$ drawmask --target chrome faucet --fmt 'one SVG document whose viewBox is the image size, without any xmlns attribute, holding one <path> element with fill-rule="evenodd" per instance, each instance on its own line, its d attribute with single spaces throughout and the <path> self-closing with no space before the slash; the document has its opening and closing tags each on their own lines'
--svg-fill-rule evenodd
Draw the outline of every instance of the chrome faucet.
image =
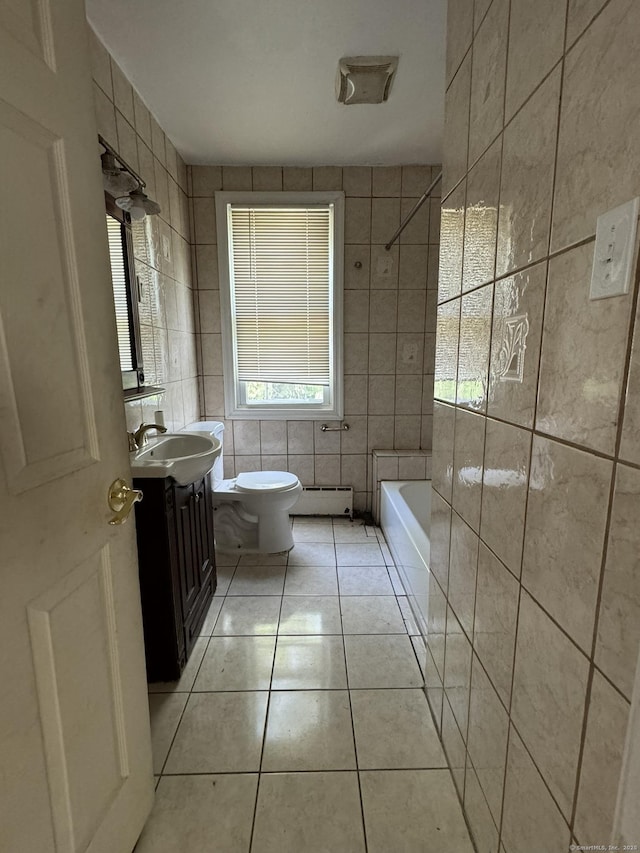
<svg viewBox="0 0 640 853">
<path fill-rule="evenodd" d="M 166 427 L 158 424 L 146 424 L 142 423 L 138 429 L 133 432 L 128 432 L 129 446 L 129 450 L 134 451 L 146 445 L 147 441 L 147 431 L 154 429 L 159 433 L 162 434 L 167 432 Z"/>
</svg>

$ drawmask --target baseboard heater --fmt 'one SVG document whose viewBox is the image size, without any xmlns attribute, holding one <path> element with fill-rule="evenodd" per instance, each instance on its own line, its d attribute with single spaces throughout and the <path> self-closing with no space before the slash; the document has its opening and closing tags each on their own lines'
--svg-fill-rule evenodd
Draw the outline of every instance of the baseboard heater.
<svg viewBox="0 0 640 853">
<path fill-rule="evenodd" d="M 293 510 L 292 514 L 296 516 L 340 516 L 353 517 L 353 488 L 346 486 L 305 486 L 301 495 Z"/>
</svg>

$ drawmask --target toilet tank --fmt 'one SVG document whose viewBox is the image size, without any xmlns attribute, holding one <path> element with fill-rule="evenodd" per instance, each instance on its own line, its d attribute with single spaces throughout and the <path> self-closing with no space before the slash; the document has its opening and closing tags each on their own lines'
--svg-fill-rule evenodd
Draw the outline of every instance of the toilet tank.
<svg viewBox="0 0 640 853">
<path fill-rule="evenodd" d="M 219 440 L 222 448 L 221 452 L 214 464 L 212 471 L 213 489 L 217 488 L 220 483 L 224 478 L 224 471 L 223 456 L 224 448 L 223 443 L 224 423 L 216 421 L 201 421 L 194 422 L 184 427 L 182 431 L 189 432 L 202 432 L 212 436 Z"/>
</svg>

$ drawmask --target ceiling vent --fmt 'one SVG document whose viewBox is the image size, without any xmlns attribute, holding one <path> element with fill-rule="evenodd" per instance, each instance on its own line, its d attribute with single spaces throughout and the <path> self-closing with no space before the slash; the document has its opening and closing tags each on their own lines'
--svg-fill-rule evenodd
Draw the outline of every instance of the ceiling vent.
<svg viewBox="0 0 640 853">
<path fill-rule="evenodd" d="M 398 57 L 392 56 L 357 56 L 343 58 L 339 61 L 336 85 L 336 93 L 338 101 L 346 105 L 359 104 L 374 104 L 381 103 L 387 100 L 398 62 Z"/>
</svg>

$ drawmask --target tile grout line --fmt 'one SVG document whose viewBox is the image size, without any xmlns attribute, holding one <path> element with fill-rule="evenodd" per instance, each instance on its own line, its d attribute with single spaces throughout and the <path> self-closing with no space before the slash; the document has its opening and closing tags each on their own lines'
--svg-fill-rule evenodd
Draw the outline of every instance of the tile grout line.
<svg viewBox="0 0 640 853">
<path fill-rule="evenodd" d="M 400 603 L 403 599 L 408 603 L 408 599 L 401 589 L 396 590 L 391 580 L 391 572 L 392 564 L 387 564 L 385 560 L 381 566 L 363 567 L 357 566 L 353 568 L 384 568 L 386 576 L 391 584 L 391 592 L 387 595 L 370 596 L 367 592 L 357 595 L 343 595 L 338 586 L 338 596 L 319 596 L 325 598 L 337 598 L 341 624 L 341 633 L 324 635 L 321 637 L 342 636 L 342 652 L 345 669 L 346 689 L 349 703 L 353 744 L 359 793 L 361 817 L 365 849 L 368 844 L 361 781 L 361 777 L 355 733 L 355 725 L 351 693 L 352 689 L 357 691 L 366 689 L 404 691 L 410 689 L 415 691 L 415 687 L 400 688 L 396 687 L 360 688 L 351 688 L 349 681 L 349 672 L 347 664 L 346 639 L 342 617 L 342 599 L 355 600 L 365 596 L 377 599 L 383 598 L 395 600 L 397 612 L 402 621 L 403 630 L 396 633 L 361 633 L 352 636 L 367 636 L 375 638 L 406 636 L 411 646 L 410 659 L 416 667 L 416 650 L 412 640 L 411 627 L 405 620 Z M 224 567 L 229 570 L 230 577 L 224 594 L 215 597 L 222 599 L 217 613 L 213 621 L 210 634 L 200 635 L 200 639 L 207 641 L 189 689 L 187 701 L 175 729 L 160 776 L 210 776 L 214 771 L 199 773 L 165 773 L 164 769 L 182 721 L 186 706 L 193 694 L 252 693 L 256 690 L 194 690 L 195 686 L 214 638 L 245 636 L 252 637 L 263 636 L 254 634 L 240 635 L 215 635 L 215 629 L 220 623 L 223 609 L 228 599 L 240 600 L 246 596 L 234 596 L 229 594 L 238 570 L 242 568 L 239 561 L 234 566 Z M 274 692 L 273 683 L 278 645 L 280 636 L 314 636 L 313 634 L 287 635 L 280 635 L 280 622 L 282 617 L 286 580 L 290 567 L 288 557 L 285 565 L 274 569 L 284 568 L 278 616 L 278 623 L 275 634 L 266 712 L 261 747 L 260 765 L 257 774 L 258 778 L 255 797 L 249 850 L 253 844 L 262 775 L 271 775 L 262 769 L 267 733 L 271 697 Z M 419 770 L 424 771 L 447 770 L 446 767 L 395 767 L 370 768 L 379 771 L 396 771 Z M 214 775 L 247 776 L 257 775 L 254 771 L 241 772 L 223 771 Z M 303 692 L 307 689 L 312 689 L 327 692 L 342 690 L 341 688 L 300 688 L 289 692 Z M 336 556 L 334 569 L 337 583 L 339 570 L 336 544 L 334 539 L 334 552 Z M 323 772 L 317 770 L 296 770 L 291 773 L 312 773 Z M 273 599 L 273 595 L 263 596 L 254 596 L 256 598 Z M 330 771 L 331 772 L 354 772 L 349 769 Z M 382 553 L 382 543 L 376 539 L 379 549 Z M 371 545 L 364 542 L 353 544 Z M 273 776 L 282 771 L 273 771 Z M 304 570 L 304 566 L 298 567 Z"/>
<path fill-rule="evenodd" d="M 355 728 L 355 724 L 351 692 L 349 680 L 349 670 L 347 662 L 346 645 L 342 609 L 342 597 L 340 594 L 340 586 L 339 588 L 338 603 L 342 628 L 343 650 L 345 669 L 345 674 L 351 724 L 355 764 L 355 768 L 360 806 L 361 822 L 365 853 L 368 851 L 368 843 L 362 789 L 362 785 L 359 764 L 359 760 Z M 339 577 L 337 570 L 337 550 L 336 553 L 336 572 Z"/>
<path fill-rule="evenodd" d="M 273 676 L 278 648 L 279 629 L 284 599 L 284 590 L 286 583 L 286 578 L 288 569 L 289 555 L 287 552 L 282 589 L 282 594 L 280 597 L 280 604 L 274 640 L 273 655 L 265 713 L 260 755 L 258 766 L 258 775 L 251 828 L 249 843 L 249 853 L 253 847 L 253 843 L 262 775 L 262 767 L 266 743 L 273 681 Z"/>
<path fill-rule="evenodd" d="M 208 637 L 205 649 L 201 660 L 194 677 L 192 685 L 188 692 L 188 696 L 181 713 L 160 771 L 158 781 L 158 786 L 163 776 L 171 752 L 190 699 L 201 667 L 213 635 L 213 631 L 220 615 L 222 609 L 222 605 L 217 615 L 212 628 L 212 632 Z M 233 577 L 237 568 L 237 563 L 231 576 Z M 147 695 L 158 695 L 153 693 Z M 172 694 L 178 691 L 171 691 Z M 202 638 L 201 634 L 198 639 Z"/>
</svg>

